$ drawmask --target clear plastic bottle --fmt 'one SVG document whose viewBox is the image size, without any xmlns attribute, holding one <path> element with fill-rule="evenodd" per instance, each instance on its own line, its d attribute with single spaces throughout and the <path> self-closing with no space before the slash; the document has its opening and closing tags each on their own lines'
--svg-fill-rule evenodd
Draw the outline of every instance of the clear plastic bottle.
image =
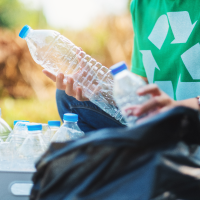
<svg viewBox="0 0 200 200">
<path fill-rule="evenodd" d="M 42 133 L 42 124 L 34 124 L 32 123 L 27 125 L 28 131 L 28 135 L 27 137 L 19 149 L 19 152 L 21 167 L 22 170 L 33 170 L 35 169 L 34 165 L 35 163 L 46 150 L 47 148 L 44 137 Z"/>
<path fill-rule="evenodd" d="M 84 132 L 80 130 L 80 129 L 77 124 L 78 119 L 78 115 L 77 114 L 67 113 L 65 115 L 64 113 L 63 119 L 64 123 L 63 124 L 57 132 L 56 132 L 51 141 L 54 142 L 64 142 L 68 140 L 78 139 L 79 138 L 83 136 L 84 136 Z"/>
<path fill-rule="evenodd" d="M 6 141 L 6 140 L 8 137 L 8 136 L 12 131 L 12 130 L 8 124 L 1 118 L 1 107 L 0 109 L 0 136 L 1 140 Z"/>
<path fill-rule="evenodd" d="M 60 121 L 50 120 L 52 121 L 48 121 L 48 124 L 51 130 L 51 140 L 52 138 L 58 130 L 60 128 L 61 122 Z"/>
<path fill-rule="evenodd" d="M 14 120 L 13 124 L 14 126 L 13 131 L 15 128 L 16 126 L 17 128 L 17 123 L 20 122 L 30 122 L 26 120 Z"/>
<path fill-rule="evenodd" d="M 18 121 L 14 121 L 15 126 L 14 127 L 12 132 L 5 141 L 10 143 L 10 147 L 13 152 L 14 158 L 14 159 L 18 159 L 18 150 L 28 135 L 28 131 L 27 126 L 29 123 L 28 121 L 20 120 L 16 120 Z"/>
<path fill-rule="evenodd" d="M 82 86 L 83 93 L 88 99 L 99 107 L 104 111 L 122 123 L 124 123 L 124 120 L 119 110 L 116 106 L 112 95 L 113 79 L 110 73 L 110 70 L 82 51 L 77 47 L 69 40 L 56 31 L 50 30 L 32 30 L 29 26 L 25 25 L 22 29 L 19 35 L 22 38 L 26 40 L 29 50 L 35 62 L 52 73 L 56 75 L 60 72 L 64 73 L 65 77 L 70 76 L 74 79 L 74 90 L 78 85 Z"/>
<path fill-rule="evenodd" d="M 10 147 L 10 143 L 6 142 L 1 142 L 0 145 L 0 170 L 4 170 L 9 171 L 7 170 L 12 170 L 12 164 L 13 156 L 13 152 Z"/>
<path fill-rule="evenodd" d="M 14 127 L 12 132 L 11 132 L 5 142 L 9 144 L 9 149 L 12 153 L 12 159 L 10 161 L 10 166 L 11 170 L 18 170 L 20 165 L 19 158 L 18 150 L 27 136 L 28 134 L 27 128 L 26 124 L 30 122 L 23 120 L 15 120 L 14 123 Z"/>
<path fill-rule="evenodd" d="M 50 143 L 51 141 L 51 135 L 52 135 L 50 126 L 48 124 L 44 124 L 43 122 L 42 127 L 42 132 L 44 136 L 46 144 L 47 144 L 47 147 Z"/>
<path fill-rule="evenodd" d="M 26 124 L 30 122 L 29 121 L 23 120 L 15 120 L 13 123 L 14 126 L 12 132 L 11 132 L 6 140 L 6 142 L 10 142 L 11 139 L 13 134 L 18 134 L 22 135 L 26 134 L 27 136 L 27 129 Z"/>
<path fill-rule="evenodd" d="M 142 104 L 147 101 L 150 97 L 149 95 L 142 96 L 138 96 L 137 94 L 137 90 L 141 87 L 147 84 L 145 82 L 143 79 L 129 71 L 128 70 L 126 64 L 123 62 L 121 62 L 111 67 L 111 73 L 113 74 L 114 78 L 114 82 L 113 95 L 117 105 L 120 109 L 125 119 L 128 124 L 128 126 L 133 126 L 138 118 L 138 117 L 131 115 L 127 115 L 127 113 L 123 111 L 128 107 L 135 105 Z"/>
</svg>

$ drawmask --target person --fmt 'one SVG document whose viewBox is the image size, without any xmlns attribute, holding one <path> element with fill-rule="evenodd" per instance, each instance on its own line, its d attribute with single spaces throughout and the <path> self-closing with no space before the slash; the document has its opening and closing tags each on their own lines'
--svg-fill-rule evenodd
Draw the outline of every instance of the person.
<svg viewBox="0 0 200 200">
<path fill-rule="evenodd" d="M 132 64 L 131 71 L 140 76 L 149 84 L 138 90 L 138 95 L 152 94 L 152 98 L 143 105 L 134 105 L 127 109 L 127 113 L 131 111 L 133 115 L 139 116 L 148 112 L 153 109 L 158 113 L 176 106 L 186 106 L 195 109 L 199 109 L 199 102 L 197 97 L 200 93 L 200 62 L 199 58 L 200 52 L 199 38 L 197 34 L 200 25 L 198 8 L 200 7 L 200 1 L 180 0 L 166 0 L 160 1 L 154 0 L 150 1 L 144 0 L 132 0 L 130 6 L 132 17 L 134 33 L 134 48 L 132 58 Z M 82 95 L 82 91 L 80 87 L 73 91 L 73 79 L 69 78 L 66 85 L 63 82 L 64 75 L 60 74 L 56 77 L 44 69 L 43 73 L 56 82 L 57 89 L 56 96 L 58 110 L 61 117 L 66 112 L 76 112 L 79 116 L 79 126 L 85 133 L 97 129 L 111 127 L 122 127 L 124 126 L 90 102 Z"/>
<path fill-rule="evenodd" d="M 132 114 L 138 116 L 147 113 L 152 109 L 161 112 L 176 106 L 186 106 L 195 109 L 199 109 L 199 100 L 198 95 L 200 95 L 200 49 L 198 32 L 200 24 L 199 21 L 199 13 L 197 8 L 200 6 L 200 1 L 178 0 L 174 1 L 164 0 L 160 1 L 154 0 L 149 1 L 145 0 L 132 0 L 130 8 L 132 14 L 132 18 L 135 36 L 134 37 L 134 49 L 132 57 L 132 72 L 147 78 L 150 84 L 142 88 L 138 92 L 139 95 L 151 94 L 152 98 L 146 103 L 142 105 L 132 106 L 128 111 L 132 110 Z"/>
</svg>

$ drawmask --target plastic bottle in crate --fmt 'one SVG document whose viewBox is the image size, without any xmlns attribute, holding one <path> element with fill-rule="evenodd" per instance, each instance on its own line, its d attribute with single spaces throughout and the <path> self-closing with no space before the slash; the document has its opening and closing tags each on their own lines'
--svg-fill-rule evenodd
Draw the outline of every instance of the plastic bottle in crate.
<svg viewBox="0 0 200 200">
<path fill-rule="evenodd" d="M 1 107 L 0 109 L 0 136 L 1 140 L 6 141 L 6 140 L 8 137 L 8 136 L 12 131 L 12 130 L 8 124 L 1 118 Z"/>
<path fill-rule="evenodd" d="M 0 145 L 0 170 L 12 170 L 13 152 L 10 147 L 10 143 L 6 142 L 1 142 Z"/>
<path fill-rule="evenodd" d="M 75 80 L 74 87 L 75 90 L 78 85 L 82 86 L 83 93 L 88 99 L 99 107 L 104 111 L 122 123 L 124 123 L 124 120 L 119 110 L 116 106 L 112 94 L 113 80 L 111 75 L 110 70 L 82 51 L 69 40 L 56 31 L 50 30 L 32 30 L 29 26 L 25 25 L 22 29 L 19 35 L 22 38 L 26 40 L 29 50 L 35 62 L 37 63 L 47 70 L 56 75 L 60 72 L 64 73 L 66 80 L 67 76 L 71 76 Z"/>
<path fill-rule="evenodd" d="M 28 135 L 28 131 L 27 126 L 29 123 L 29 121 L 21 120 L 15 120 L 14 123 L 14 127 L 12 132 L 9 136 L 6 141 L 7 142 L 9 143 L 9 147 L 12 152 L 12 157 L 13 155 L 11 162 L 11 166 L 13 170 L 17 170 L 20 169 L 20 165 L 21 165 L 19 157 L 19 155 L 18 151 L 24 141 L 27 137 Z"/>
<path fill-rule="evenodd" d="M 13 131 L 11 132 L 6 140 L 6 142 L 10 142 L 12 138 L 13 138 L 18 135 L 21 136 L 26 137 L 27 135 L 27 129 L 26 124 L 30 122 L 29 121 L 23 120 L 16 120 L 13 122 L 14 128 L 13 126 Z"/>
<path fill-rule="evenodd" d="M 60 127 L 61 123 L 60 121 L 51 120 L 47 122 L 49 123 L 48 124 L 51 130 L 51 139 L 53 137 Z"/>
<path fill-rule="evenodd" d="M 84 132 L 80 130 L 80 129 L 77 124 L 78 119 L 78 115 L 77 114 L 67 113 L 65 115 L 64 113 L 63 119 L 64 123 L 63 124 L 55 134 L 52 139 L 51 141 L 54 142 L 64 142 L 68 140 L 78 139 L 79 138 L 83 136 L 84 136 Z"/>
<path fill-rule="evenodd" d="M 32 123 L 27 125 L 28 133 L 28 135 L 19 149 L 18 153 L 19 152 L 21 167 L 22 170 L 33 170 L 35 169 L 34 165 L 35 163 L 45 151 L 46 151 L 47 147 L 44 136 L 43 137 L 42 130 L 42 124 L 36 124 Z"/>
<path fill-rule="evenodd" d="M 42 132 L 44 136 L 46 144 L 47 144 L 47 146 L 50 144 L 51 140 L 51 135 L 52 135 L 50 126 L 47 124 L 43 123 L 42 126 Z"/>
</svg>

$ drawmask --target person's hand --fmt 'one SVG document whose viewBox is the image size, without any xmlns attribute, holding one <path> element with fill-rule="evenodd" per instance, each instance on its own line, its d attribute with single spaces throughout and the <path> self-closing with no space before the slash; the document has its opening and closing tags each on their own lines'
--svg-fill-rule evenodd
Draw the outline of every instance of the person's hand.
<svg viewBox="0 0 200 200">
<path fill-rule="evenodd" d="M 73 88 L 74 81 L 73 78 L 69 77 L 67 77 L 67 82 L 62 81 L 64 80 L 64 74 L 62 73 L 60 73 L 56 76 L 48 71 L 44 69 L 43 72 L 45 75 L 55 82 L 56 82 L 56 85 L 57 89 L 64 90 L 65 90 L 65 92 L 68 96 L 72 96 L 78 100 L 79 101 L 88 101 L 88 99 L 84 96 L 83 96 L 82 92 L 82 88 L 79 86 L 78 85 L 75 91 Z"/>
<path fill-rule="evenodd" d="M 129 115 L 140 116 L 147 113 L 148 117 L 165 111 L 174 107 L 179 106 L 184 106 L 199 110 L 199 107 L 198 102 L 196 98 L 179 101 L 176 101 L 170 98 L 167 94 L 160 90 L 156 84 L 148 84 L 150 85 L 145 85 L 145 86 L 139 89 L 138 88 L 137 94 L 140 96 L 147 95 L 147 94 L 151 95 L 151 98 L 145 103 L 141 105 L 134 105 L 124 110 Z"/>
</svg>

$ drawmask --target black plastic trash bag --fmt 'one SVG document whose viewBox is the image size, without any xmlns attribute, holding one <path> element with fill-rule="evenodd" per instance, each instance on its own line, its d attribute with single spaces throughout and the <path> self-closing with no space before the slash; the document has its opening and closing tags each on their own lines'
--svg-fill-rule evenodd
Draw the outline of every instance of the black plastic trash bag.
<svg viewBox="0 0 200 200">
<path fill-rule="evenodd" d="M 164 200 L 169 199 L 200 200 L 200 147 L 200 137 L 199 112 L 183 107 L 179 107 L 160 114 L 138 126 L 134 128 L 106 129 L 94 132 L 84 138 L 62 144 L 52 144 L 48 151 L 37 164 L 37 171 L 34 175 L 33 179 L 34 183 L 30 199 L 33 200 L 130 200 Z"/>
</svg>

